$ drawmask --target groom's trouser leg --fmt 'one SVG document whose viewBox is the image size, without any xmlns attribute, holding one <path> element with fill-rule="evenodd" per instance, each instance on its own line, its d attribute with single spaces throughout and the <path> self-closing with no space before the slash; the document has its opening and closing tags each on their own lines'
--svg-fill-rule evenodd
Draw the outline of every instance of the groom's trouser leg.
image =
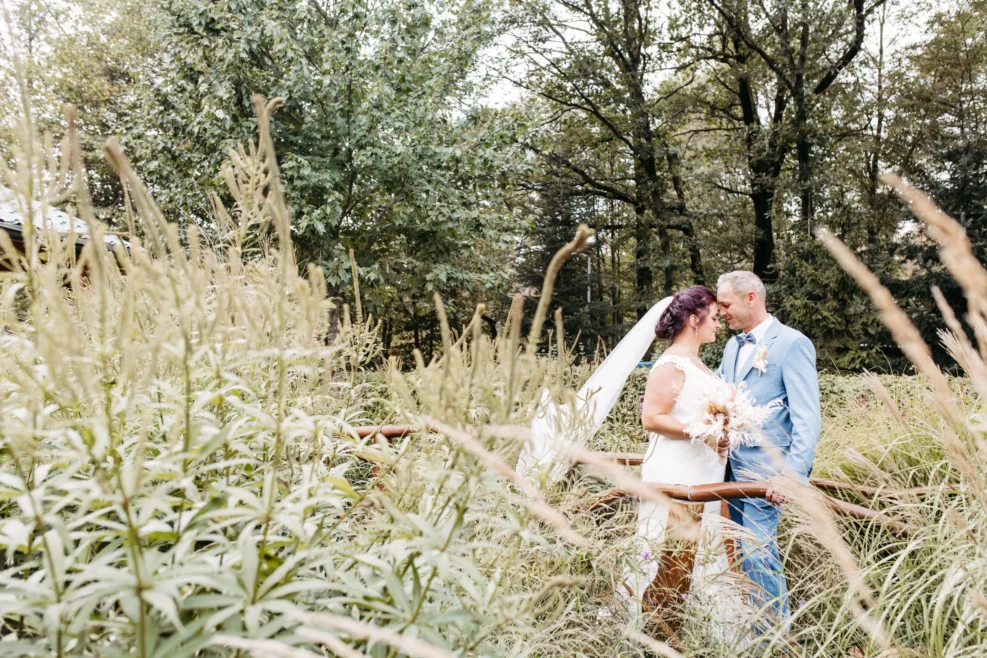
<svg viewBox="0 0 987 658">
<path fill-rule="evenodd" d="M 789 605 L 787 583 L 782 568 L 777 541 L 777 530 L 781 515 L 781 509 L 763 499 L 735 499 L 728 502 L 732 522 L 744 527 L 746 536 L 741 542 L 741 555 L 744 572 L 761 590 L 757 595 L 757 602 L 762 607 L 770 606 L 773 616 L 787 625 L 789 615 Z M 728 467 L 726 477 L 727 482 L 739 482 L 732 468 Z"/>
<path fill-rule="evenodd" d="M 765 500 L 757 499 L 744 499 L 742 506 L 743 526 L 748 536 L 741 541 L 744 573 L 760 588 L 758 605 L 770 608 L 777 621 L 787 624 L 789 615 L 789 606 L 787 582 L 782 569 L 777 540 L 777 530 L 781 515 L 781 509 Z"/>
<path fill-rule="evenodd" d="M 738 525 L 743 525 L 743 499 L 729 499 L 727 502 L 731 520 Z M 732 467 L 732 463 L 728 461 L 725 474 L 725 482 L 738 482 Z"/>
</svg>

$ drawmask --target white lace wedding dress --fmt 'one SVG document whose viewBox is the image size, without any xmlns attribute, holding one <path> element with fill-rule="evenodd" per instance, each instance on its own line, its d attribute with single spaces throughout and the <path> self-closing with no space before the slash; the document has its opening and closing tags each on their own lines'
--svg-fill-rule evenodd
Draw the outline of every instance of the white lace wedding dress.
<svg viewBox="0 0 987 658">
<path fill-rule="evenodd" d="M 578 392 L 573 404 L 557 405 L 546 388 L 531 425 L 532 441 L 523 447 L 517 463 L 518 473 L 537 482 L 554 482 L 566 474 L 573 463 L 566 449 L 571 446 L 583 447 L 603 424 L 624 388 L 627 380 L 653 343 L 656 324 L 673 299 L 667 296 L 648 311 L 596 369 Z M 720 503 L 706 504 L 701 523 L 703 538 L 699 546 L 693 571 L 687 618 L 720 644 L 741 645 L 751 624 L 744 620 L 746 608 L 737 575 L 730 570 L 722 539 L 724 521 L 720 515 Z M 646 481 L 685 484 L 723 482 L 725 466 L 711 449 L 687 441 L 673 440 L 652 434 L 641 477 Z M 624 575 L 624 583 L 634 592 L 627 598 L 635 625 L 640 618 L 640 598 L 657 573 L 669 513 L 667 507 L 642 502 L 634 544 L 637 559 Z M 702 389 L 714 375 L 695 363 L 664 354 L 655 365 L 672 362 L 686 373 L 685 387 Z M 687 415 L 677 403 L 671 414 L 681 420 Z M 614 612 L 608 607 L 600 611 L 602 617 Z M 627 596 L 626 587 L 618 590 Z"/>
<path fill-rule="evenodd" d="M 733 645 L 742 642 L 749 624 L 743 591 L 738 575 L 730 569 L 723 539 L 723 530 L 728 521 L 721 516 L 721 502 L 705 503 L 700 523 L 700 535 L 686 607 L 686 618 L 717 642 Z M 652 432 L 642 468 L 642 481 L 692 485 L 724 482 L 726 464 L 713 449 L 701 443 L 669 438 Z M 625 583 L 634 594 L 628 601 L 633 616 L 641 613 L 641 597 L 656 577 L 669 518 L 669 505 L 642 501 L 639 510 L 635 543 L 637 554 L 633 559 L 634 563 L 625 573 Z M 663 355 L 653 364 L 655 368 L 671 363 L 685 374 L 685 381 L 670 415 L 678 421 L 688 424 L 694 420 L 680 402 L 685 397 L 694 397 L 713 384 L 714 374 L 698 363 L 686 357 Z"/>
</svg>

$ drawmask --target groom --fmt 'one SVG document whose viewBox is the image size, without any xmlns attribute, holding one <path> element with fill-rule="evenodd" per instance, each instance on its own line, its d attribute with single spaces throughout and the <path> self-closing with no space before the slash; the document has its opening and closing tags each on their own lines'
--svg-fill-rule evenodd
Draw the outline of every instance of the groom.
<svg viewBox="0 0 987 658">
<path fill-rule="evenodd" d="M 819 436 L 821 423 L 819 391 L 814 348 L 809 339 L 795 329 L 784 325 L 767 312 L 765 285 L 752 272 L 738 271 L 721 275 L 717 285 L 717 299 L 721 314 L 732 329 L 744 332 L 728 341 L 718 373 L 728 382 L 739 386 L 743 382 L 757 405 L 765 405 L 778 399 L 784 404 L 764 423 L 762 440 L 759 446 L 740 447 L 730 453 L 726 478 L 730 482 L 768 482 L 768 499 L 738 499 L 729 502 L 731 519 L 745 529 L 742 549 L 743 571 L 761 590 L 758 603 L 786 625 L 789 614 L 788 590 L 778 552 L 777 531 L 784 499 L 775 489 L 773 478 L 783 475 L 807 484 Z"/>
</svg>

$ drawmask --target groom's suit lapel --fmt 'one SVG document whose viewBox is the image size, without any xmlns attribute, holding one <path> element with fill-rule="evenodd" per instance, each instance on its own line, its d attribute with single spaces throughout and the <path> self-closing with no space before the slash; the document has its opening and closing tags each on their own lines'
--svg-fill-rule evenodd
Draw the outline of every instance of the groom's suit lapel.
<svg viewBox="0 0 987 658">
<path fill-rule="evenodd" d="M 746 360 L 737 378 L 736 383 L 743 382 L 749 373 L 753 366 L 753 362 L 758 352 L 769 349 L 771 345 L 780 333 L 781 323 L 775 317 L 769 326 L 762 340 L 755 344 L 754 349 Z M 739 357 L 739 348 L 736 353 Z"/>
<path fill-rule="evenodd" d="M 739 354 L 739 348 L 734 336 L 729 339 L 728 347 L 724 359 L 724 371 L 725 378 L 728 383 L 735 383 L 736 367 Z"/>
</svg>

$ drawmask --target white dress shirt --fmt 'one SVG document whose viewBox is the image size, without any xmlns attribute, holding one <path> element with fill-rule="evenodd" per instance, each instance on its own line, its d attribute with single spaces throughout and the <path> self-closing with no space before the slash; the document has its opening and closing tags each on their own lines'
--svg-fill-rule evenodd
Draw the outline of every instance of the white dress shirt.
<svg viewBox="0 0 987 658">
<path fill-rule="evenodd" d="M 767 318 L 749 332 L 755 338 L 756 344 L 746 342 L 740 347 L 736 363 L 735 375 L 735 379 L 739 379 L 743 367 L 751 356 L 757 346 L 762 340 L 774 318 L 771 314 Z"/>
</svg>

